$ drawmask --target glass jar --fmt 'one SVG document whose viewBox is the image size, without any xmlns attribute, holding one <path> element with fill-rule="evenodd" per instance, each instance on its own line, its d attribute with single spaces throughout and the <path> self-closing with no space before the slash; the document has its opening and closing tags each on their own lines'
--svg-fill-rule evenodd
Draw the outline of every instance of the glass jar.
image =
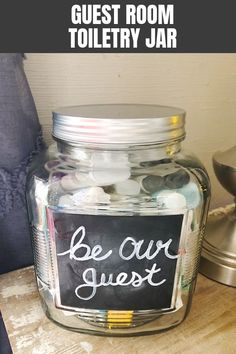
<svg viewBox="0 0 236 354">
<path fill-rule="evenodd" d="M 34 160 L 29 176 L 27 197 L 38 288 L 46 315 L 57 324 L 76 331 L 104 335 L 123 336 L 153 333 L 174 327 L 183 321 L 189 310 L 195 285 L 203 235 L 210 195 L 209 181 L 206 171 L 198 159 L 181 151 L 181 142 L 185 136 L 184 125 L 185 113 L 182 109 L 151 105 L 93 105 L 63 108 L 53 113 L 53 136 L 56 143 Z"/>
</svg>

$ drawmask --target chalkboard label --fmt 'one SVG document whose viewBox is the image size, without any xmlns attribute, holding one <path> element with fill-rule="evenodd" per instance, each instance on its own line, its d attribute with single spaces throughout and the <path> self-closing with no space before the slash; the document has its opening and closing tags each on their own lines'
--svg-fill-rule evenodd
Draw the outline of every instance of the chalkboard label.
<svg viewBox="0 0 236 354">
<path fill-rule="evenodd" d="M 113 310 L 128 310 L 173 309 L 177 290 L 176 277 L 178 270 L 178 252 L 183 222 L 183 214 L 159 216 L 111 216 L 71 214 L 56 212 L 51 212 L 51 236 L 54 240 L 55 246 L 54 254 L 56 274 L 56 304 L 59 308 L 75 310 L 79 308 Z"/>
</svg>

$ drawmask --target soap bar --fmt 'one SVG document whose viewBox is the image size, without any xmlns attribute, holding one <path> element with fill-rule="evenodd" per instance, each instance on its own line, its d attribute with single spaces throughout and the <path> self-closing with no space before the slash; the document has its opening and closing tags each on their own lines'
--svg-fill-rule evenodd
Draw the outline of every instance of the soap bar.
<svg viewBox="0 0 236 354">
<path fill-rule="evenodd" d="M 154 193 L 162 189 L 164 185 L 164 181 L 163 177 L 159 176 L 151 175 L 149 176 L 141 176 L 137 178 L 141 186 L 141 188 L 144 192 L 149 193 Z"/>
<path fill-rule="evenodd" d="M 174 191 L 166 190 L 164 190 L 160 192 L 154 193 L 153 197 L 155 197 L 158 205 L 158 207 L 162 208 L 171 209 L 181 209 L 186 207 L 186 201 L 185 197 L 181 194 Z"/>
<path fill-rule="evenodd" d="M 129 180 L 131 179 L 122 182 L 119 182 L 115 184 L 115 190 L 117 194 L 124 195 L 130 195 L 130 196 L 134 195 L 138 195 L 140 192 L 140 186 L 138 182 L 134 180 Z"/>
<path fill-rule="evenodd" d="M 75 190 L 79 188 L 79 183 L 74 173 L 73 173 L 66 175 L 62 178 L 60 182 L 63 189 L 63 190 L 67 191 L 71 191 Z M 84 185 L 80 186 L 83 187 L 84 187 Z"/>
<path fill-rule="evenodd" d="M 73 191 L 77 190 L 81 188 L 90 187 L 100 186 L 100 187 L 104 186 L 108 186 L 113 184 L 127 180 L 130 176 L 130 172 L 129 168 L 125 169 L 114 169 L 94 170 L 89 172 L 89 175 L 85 176 L 83 173 L 77 172 L 70 173 L 64 176 L 61 180 L 61 185 L 64 191 Z"/>
<path fill-rule="evenodd" d="M 110 195 L 104 192 L 104 190 L 100 187 L 92 187 L 88 188 L 83 188 L 81 189 L 77 192 L 73 194 L 71 198 L 76 205 L 87 203 L 109 203 L 110 201 Z"/>
<path fill-rule="evenodd" d="M 66 175 L 63 177 L 62 178 L 60 182 L 63 189 L 63 190 L 68 191 L 74 191 L 80 189 L 78 188 L 83 188 L 96 185 L 95 184 L 94 181 L 93 181 L 83 174 L 82 173 L 74 172 L 76 173 L 71 173 Z"/>
<path fill-rule="evenodd" d="M 179 169 L 179 170 L 166 176 L 165 177 L 165 186 L 171 189 L 176 189 L 181 188 L 185 185 L 189 183 L 190 179 L 190 177 L 188 173 L 182 169 Z"/>
<path fill-rule="evenodd" d="M 130 170 L 129 168 L 115 169 L 107 169 L 103 168 L 105 169 L 91 171 L 89 174 L 90 179 L 94 182 L 95 185 L 102 186 L 106 186 L 110 185 L 127 180 L 130 176 Z"/>
<path fill-rule="evenodd" d="M 71 196 L 72 195 L 67 194 L 62 196 L 61 196 L 58 203 L 59 206 L 73 206 L 74 204 L 73 200 Z"/>
<path fill-rule="evenodd" d="M 110 168 L 120 169 L 118 168 L 124 169 L 129 168 L 129 161 L 127 153 L 125 151 L 121 152 L 115 151 L 117 152 L 106 151 L 100 152 L 102 151 L 98 152 L 93 152 L 91 155 L 91 167 L 94 169 L 103 169 L 107 166 Z"/>
<path fill-rule="evenodd" d="M 189 183 L 180 189 L 179 190 L 180 193 L 184 195 L 189 209 L 193 209 L 197 207 L 200 204 L 201 200 L 201 196 L 199 192 L 198 188 L 196 184 L 192 182 L 189 182 Z"/>
<path fill-rule="evenodd" d="M 89 177 L 93 180 L 95 185 L 100 186 L 108 186 L 120 182 L 124 181 L 129 179 L 130 175 L 130 169 L 129 165 L 128 156 L 126 152 L 117 152 L 105 151 L 103 152 L 96 152 L 91 155 L 91 170 L 89 173 Z"/>
</svg>

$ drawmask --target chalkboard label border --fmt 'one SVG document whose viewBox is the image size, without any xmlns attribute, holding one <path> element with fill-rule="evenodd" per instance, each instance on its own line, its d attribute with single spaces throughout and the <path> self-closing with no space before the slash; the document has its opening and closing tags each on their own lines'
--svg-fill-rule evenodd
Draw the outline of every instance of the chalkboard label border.
<svg viewBox="0 0 236 354">
<path fill-rule="evenodd" d="M 51 252 L 53 273 L 49 276 L 55 290 L 53 295 L 55 307 L 61 310 L 68 312 L 67 316 L 83 311 L 89 312 L 90 311 L 100 311 L 100 309 L 94 309 L 83 307 L 74 307 L 66 306 L 61 303 L 60 289 L 58 268 L 55 235 L 54 216 L 55 209 L 48 207 L 47 210 L 47 216 L 49 227 L 49 234 L 51 245 Z M 181 290 L 177 283 L 178 283 L 181 263 L 181 257 L 179 257 L 176 262 L 175 275 L 172 295 L 171 304 L 169 308 L 142 310 L 138 311 L 153 311 L 162 313 L 163 312 L 172 312 L 176 311 L 176 302 L 178 297 Z M 182 222 L 179 243 L 179 249 L 184 247 L 184 236 L 186 232 L 188 216 L 188 210 L 183 210 L 178 211 L 177 210 L 168 212 L 164 211 L 160 211 L 156 214 L 140 215 L 134 215 L 137 216 L 148 218 L 150 216 L 163 216 L 174 215 L 183 217 Z M 95 214 L 73 213 L 73 215 L 78 215 L 103 216 L 112 217 L 121 216 L 121 215 L 101 214 Z M 112 308 L 114 309 L 102 309 L 102 311 L 110 310 L 115 311 L 122 311 L 119 309 Z M 127 216 L 132 217 L 133 215 L 122 215 Z M 124 311 L 128 311 L 126 308 Z"/>
</svg>

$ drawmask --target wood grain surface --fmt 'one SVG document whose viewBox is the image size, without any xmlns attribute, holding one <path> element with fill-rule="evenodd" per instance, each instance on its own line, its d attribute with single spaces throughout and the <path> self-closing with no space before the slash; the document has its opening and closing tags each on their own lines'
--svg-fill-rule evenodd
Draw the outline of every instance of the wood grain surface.
<svg viewBox="0 0 236 354">
<path fill-rule="evenodd" d="M 68 331 L 55 325 L 46 318 L 41 308 L 35 282 L 33 268 L 29 267 L 0 276 L 0 305 L 3 316 L 14 354 L 96 354 L 166 354 L 194 353 L 209 354 L 236 354 L 236 289 L 219 284 L 199 275 L 195 294 L 191 311 L 187 319 L 175 329 L 159 334 L 148 336 L 124 338 L 101 337 L 81 334 Z"/>
</svg>

